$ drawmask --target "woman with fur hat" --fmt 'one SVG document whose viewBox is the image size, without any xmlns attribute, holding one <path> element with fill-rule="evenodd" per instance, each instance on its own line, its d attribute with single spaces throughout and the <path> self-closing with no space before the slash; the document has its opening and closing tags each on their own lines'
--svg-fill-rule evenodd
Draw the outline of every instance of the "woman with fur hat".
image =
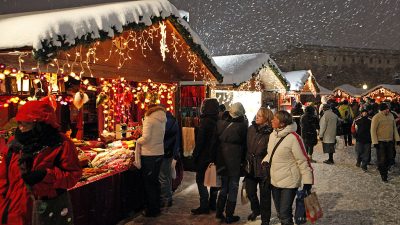
<svg viewBox="0 0 400 225">
<path fill-rule="evenodd" d="M 234 216 L 234 212 L 235 210 L 241 170 L 241 165 L 244 163 L 246 154 L 246 143 L 248 123 L 245 113 L 245 109 L 241 103 L 237 102 L 232 105 L 229 111 L 225 112 L 221 120 L 218 121 L 217 128 L 217 132 L 219 140 L 219 146 L 217 156 L 217 163 L 218 173 L 221 177 L 222 183 L 217 202 L 216 218 L 223 220 L 228 224 L 240 220 L 240 216 Z M 225 216 L 222 214 L 225 208 Z"/>
<path fill-rule="evenodd" d="M 196 181 L 200 198 L 200 207 L 191 210 L 192 215 L 208 214 L 210 210 L 215 210 L 216 206 L 216 201 L 218 190 L 219 189 L 215 187 L 211 187 L 209 192 L 206 186 L 204 186 L 204 182 L 205 172 L 210 163 L 215 163 L 216 158 L 217 138 L 217 125 L 219 110 L 219 104 L 216 98 L 208 98 L 203 100 L 200 110 L 200 125 L 197 131 L 196 140 L 196 144 L 193 153 L 193 157 L 197 168 L 196 175 Z"/>
<path fill-rule="evenodd" d="M 47 102 L 41 101 L 31 101 L 20 107 L 16 116 L 16 120 L 18 124 L 15 135 L 9 143 L 8 148 L 0 161 L 0 191 L 2 194 L 0 197 L 0 206 L 1 224 L 19 225 L 42 224 L 73 224 L 72 208 L 67 189 L 73 187 L 79 180 L 82 172 L 79 163 L 75 147 L 71 140 L 58 131 L 58 126 L 54 110 Z"/>
<path fill-rule="evenodd" d="M 144 183 L 145 191 L 146 207 L 143 213 L 144 216 L 149 217 L 157 217 L 160 213 L 160 200 L 161 186 L 159 180 L 160 169 L 164 153 L 164 139 L 166 123 L 167 119 L 164 107 L 156 105 L 151 105 L 146 112 L 143 124 L 143 134 L 136 142 L 139 147 L 140 145 L 141 157 L 141 172 Z"/>
</svg>

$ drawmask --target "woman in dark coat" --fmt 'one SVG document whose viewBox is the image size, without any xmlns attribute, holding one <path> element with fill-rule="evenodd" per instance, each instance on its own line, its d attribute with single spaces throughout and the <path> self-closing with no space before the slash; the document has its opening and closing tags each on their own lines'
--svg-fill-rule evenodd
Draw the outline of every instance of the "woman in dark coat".
<svg viewBox="0 0 400 225">
<path fill-rule="evenodd" d="M 273 130 L 271 124 L 273 118 L 273 114 L 271 110 L 263 107 L 257 111 L 256 118 L 248 129 L 247 136 L 247 152 L 246 157 L 247 163 L 246 170 L 247 174 L 245 178 L 246 192 L 250 201 L 252 213 L 248 216 L 248 220 L 254 221 L 257 216 L 261 214 L 262 225 L 269 224 L 271 213 L 271 191 L 269 181 L 266 180 L 268 176 L 266 168 L 261 165 L 262 160 L 266 156 L 269 137 Z M 257 185 L 259 185 L 260 195 L 260 202 L 257 195 Z"/>
<path fill-rule="evenodd" d="M 296 123 L 297 127 L 296 133 L 300 135 L 301 135 L 301 128 L 300 119 L 304 112 L 302 108 L 302 104 L 301 102 L 297 102 L 291 112 L 293 119 Z"/>
<path fill-rule="evenodd" d="M 245 116 L 245 111 L 241 103 L 234 103 L 231 107 L 229 111 L 224 113 L 221 120 L 218 121 L 217 130 L 219 141 L 219 146 L 217 154 L 217 165 L 218 173 L 221 177 L 222 183 L 217 202 L 217 206 L 216 217 L 222 220 L 229 224 L 240 220 L 240 216 L 233 216 L 236 205 L 236 202 L 239 185 L 241 166 L 245 160 L 246 138 L 247 134 L 248 122 Z M 226 204 L 225 216 L 224 218 L 223 211 Z"/>
<path fill-rule="evenodd" d="M 209 99 L 204 99 L 201 106 L 200 111 L 200 125 L 196 137 L 196 144 L 193 153 L 193 157 L 197 168 L 196 175 L 196 181 L 200 197 L 200 205 L 197 209 L 192 209 L 191 212 L 194 215 L 204 214 L 208 214 L 210 210 L 215 210 L 216 206 L 216 201 L 218 190 L 218 188 L 212 187 L 210 189 L 210 194 L 207 188 L 204 184 L 204 180 L 205 172 L 210 163 L 215 162 L 216 155 L 217 141 L 217 125 L 218 117 L 219 109 L 218 111 L 219 104 L 217 99 L 211 98 Z"/>
<path fill-rule="evenodd" d="M 311 161 L 311 162 L 315 163 L 316 161 L 312 159 L 313 150 L 314 146 L 318 143 L 317 136 L 317 129 L 319 129 L 319 122 L 317 117 L 315 113 L 315 108 L 312 106 L 307 106 L 305 109 L 305 113 L 301 118 L 301 135 L 308 155 Z"/>
</svg>

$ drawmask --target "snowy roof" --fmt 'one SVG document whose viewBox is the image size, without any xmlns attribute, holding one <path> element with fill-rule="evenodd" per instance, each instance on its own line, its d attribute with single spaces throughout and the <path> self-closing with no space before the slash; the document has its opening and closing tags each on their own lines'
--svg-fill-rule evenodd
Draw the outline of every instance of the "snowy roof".
<svg viewBox="0 0 400 225">
<path fill-rule="evenodd" d="M 286 89 L 286 83 L 288 83 L 284 78 L 282 73 L 279 69 L 275 62 L 271 59 L 269 55 L 264 53 L 256 53 L 252 54 L 229 55 L 223 56 L 214 56 L 213 58 L 215 62 L 224 72 L 224 80 L 222 84 L 227 84 L 229 85 L 234 84 L 238 85 L 251 79 L 253 74 L 258 73 L 263 74 L 261 71 L 263 68 L 272 66 L 276 68 L 279 75 L 277 75 L 271 70 L 270 74 L 276 75 L 274 76 L 278 78 L 280 84 L 275 86 L 273 89 Z M 263 80 L 269 81 L 274 78 L 269 77 L 264 80 L 262 76 L 260 77 L 264 84 L 267 83 Z M 279 77 L 276 76 L 280 76 L 282 79 L 281 81 Z"/>
<path fill-rule="evenodd" d="M 57 47 L 71 47 L 77 44 L 75 40 L 82 39 L 89 41 L 100 39 L 104 33 L 110 38 L 123 31 L 128 25 L 135 24 L 149 26 L 153 24 L 152 18 L 162 18 L 175 17 L 180 25 L 187 31 L 194 44 L 198 44 L 206 57 L 210 60 L 212 65 L 218 73 L 223 74 L 213 61 L 210 53 L 196 33 L 191 29 L 189 25 L 184 19 L 180 18 L 180 13 L 171 3 L 166 0 L 143 0 L 139 1 L 135 1 L 105 4 L 76 8 L 38 12 L 33 14 L 11 14 L 0 17 L 0 30 L 7 31 L 7 35 L 0 35 L 0 49 L 6 49 L 7 50 L 25 48 L 31 48 L 36 51 Z M 45 42 L 48 46 L 42 46 Z M 64 40 L 60 41 L 61 37 Z"/>
<path fill-rule="evenodd" d="M 333 91 L 326 88 L 318 84 L 320 90 L 319 94 L 322 95 L 332 95 L 333 93 Z"/>
<path fill-rule="evenodd" d="M 311 72 L 311 70 L 298 70 L 300 71 L 295 71 L 285 72 L 284 75 L 289 82 L 290 84 L 290 90 L 293 91 L 302 91 L 303 88 L 310 76 L 314 85 L 317 90 L 319 89 L 318 83 L 316 82 L 314 77 Z"/>
<path fill-rule="evenodd" d="M 359 88 L 357 88 L 349 84 L 345 84 L 341 85 L 335 88 L 334 91 L 335 93 L 338 90 L 340 90 L 350 95 L 351 96 L 356 97 L 360 97 L 363 91 L 363 89 Z"/>
<path fill-rule="evenodd" d="M 380 88 L 384 88 L 400 95 L 400 85 L 383 84 L 379 84 L 381 85 L 378 85 L 361 94 L 361 96 L 363 96 L 367 95 L 371 92 L 375 90 Z"/>
</svg>

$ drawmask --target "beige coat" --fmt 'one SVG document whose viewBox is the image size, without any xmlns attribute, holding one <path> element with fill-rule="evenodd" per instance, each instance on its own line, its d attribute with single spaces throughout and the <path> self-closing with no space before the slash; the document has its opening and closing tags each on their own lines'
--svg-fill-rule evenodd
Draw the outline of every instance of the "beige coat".
<svg viewBox="0 0 400 225">
<path fill-rule="evenodd" d="M 137 140 L 137 144 L 141 144 L 141 156 L 153 156 L 164 155 L 164 143 L 163 145 L 165 131 L 166 121 L 166 113 L 162 110 L 158 110 L 153 112 L 149 115 L 145 117 L 143 124 L 143 132 L 142 136 Z"/>
<path fill-rule="evenodd" d="M 313 175 L 313 168 L 312 168 L 306 153 L 303 142 L 300 136 L 295 132 L 297 128 L 296 122 L 291 125 L 287 125 L 283 130 L 271 132 L 268 147 L 268 154 L 263 160 L 263 162 L 269 162 L 273 149 L 276 144 L 280 139 L 282 137 L 288 134 L 277 148 L 272 159 L 271 168 L 271 184 L 276 187 L 283 188 L 297 188 L 301 186 L 301 183 L 306 184 L 314 184 Z"/>
<path fill-rule="evenodd" d="M 390 113 L 386 116 L 383 112 L 379 112 L 372 118 L 371 127 L 371 134 L 372 144 L 378 144 L 378 141 L 400 141 L 399 135 L 396 126 L 394 118 L 392 114 Z"/>
<path fill-rule="evenodd" d="M 320 120 L 320 128 L 319 137 L 324 139 L 321 141 L 324 143 L 336 143 L 336 132 L 338 120 L 338 116 L 329 109 L 324 112 L 324 114 Z"/>
</svg>

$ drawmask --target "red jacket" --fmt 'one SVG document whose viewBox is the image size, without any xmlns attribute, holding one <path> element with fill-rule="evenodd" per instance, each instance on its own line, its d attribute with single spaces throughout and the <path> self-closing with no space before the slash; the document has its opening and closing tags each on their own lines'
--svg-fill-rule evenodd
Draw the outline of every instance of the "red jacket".
<svg viewBox="0 0 400 225">
<path fill-rule="evenodd" d="M 53 198 L 57 196 L 56 189 L 67 189 L 73 187 L 78 181 L 82 175 L 82 171 L 80 167 L 75 146 L 70 139 L 62 135 L 63 141 L 62 145 L 55 148 L 47 148 L 38 153 L 34 160 L 32 170 L 46 170 L 47 174 L 42 181 L 34 185 L 29 190 L 21 177 L 18 161 L 21 155 L 21 151 L 17 151 L 12 154 L 8 169 L 6 167 L 6 161 L 8 149 L 0 149 L 0 223 L 12 225 L 27 225 L 31 224 L 32 196 L 36 198 L 41 197 Z M 59 161 L 55 166 L 55 160 L 58 155 Z M 5 218 L 7 218 L 7 223 L 3 223 Z"/>
</svg>

